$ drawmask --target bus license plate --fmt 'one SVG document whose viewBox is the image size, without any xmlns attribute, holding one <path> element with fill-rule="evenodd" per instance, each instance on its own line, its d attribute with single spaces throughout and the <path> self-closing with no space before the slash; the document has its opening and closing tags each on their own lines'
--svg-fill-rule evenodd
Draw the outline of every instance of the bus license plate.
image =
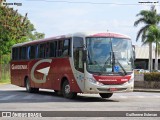
<svg viewBox="0 0 160 120">
<path fill-rule="evenodd" d="M 115 88 L 111 88 L 108 90 L 113 91 L 117 91 L 119 89 Z"/>
</svg>

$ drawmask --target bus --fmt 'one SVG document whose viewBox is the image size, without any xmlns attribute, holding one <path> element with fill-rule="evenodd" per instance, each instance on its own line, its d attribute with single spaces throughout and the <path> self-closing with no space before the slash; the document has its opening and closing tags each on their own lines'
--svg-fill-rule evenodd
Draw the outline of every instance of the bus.
<svg viewBox="0 0 160 120">
<path fill-rule="evenodd" d="M 105 32 L 103 33 L 77 33 L 53 37 L 16 44 L 12 48 L 11 60 L 10 64 L 11 78 L 11 84 L 26 88 L 27 92 L 38 92 L 40 88 L 45 89 L 49 89 L 53 90 L 58 94 L 60 94 L 69 99 L 77 97 L 77 93 L 92 93 L 99 94 L 103 98 L 110 98 L 114 93 L 123 92 L 129 92 L 133 91 L 134 83 L 134 74 L 133 70 L 134 62 L 134 53 L 131 40 L 127 35 L 123 35 L 118 33 Z"/>
</svg>

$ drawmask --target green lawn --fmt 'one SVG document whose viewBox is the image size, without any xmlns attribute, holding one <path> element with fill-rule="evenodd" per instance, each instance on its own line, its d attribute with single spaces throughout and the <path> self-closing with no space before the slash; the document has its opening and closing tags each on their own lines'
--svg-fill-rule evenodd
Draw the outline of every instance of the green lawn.
<svg viewBox="0 0 160 120">
<path fill-rule="evenodd" d="M 10 83 L 10 79 L 1 79 L 0 82 L 0 84 L 5 84 Z"/>
<path fill-rule="evenodd" d="M 4 84 L 7 83 L 5 84 L 10 83 L 10 77 L 9 73 L 7 74 L 2 74 L 0 81 L 0 84 Z"/>
</svg>

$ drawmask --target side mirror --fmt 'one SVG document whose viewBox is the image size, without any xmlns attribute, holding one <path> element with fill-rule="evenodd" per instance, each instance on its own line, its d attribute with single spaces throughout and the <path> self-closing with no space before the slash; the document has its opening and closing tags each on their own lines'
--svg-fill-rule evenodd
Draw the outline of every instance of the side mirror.
<svg viewBox="0 0 160 120">
<path fill-rule="evenodd" d="M 135 45 L 132 45 L 133 54 L 133 58 L 135 62 L 136 56 L 135 49 Z"/>
<path fill-rule="evenodd" d="M 87 61 L 87 50 L 83 50 L 82 61 L 85 62 Z"/>
<path fill-rule="evenodd" d="M 134 50 L 133 54 L 133 58 L 135 61 L 136 57 L 136 54 Z"/>
<path fill-rule="evenodd" d="M 136 57 L 135 48 L 133 46 L 133 58 L 135 61 Z"/>
</svg>

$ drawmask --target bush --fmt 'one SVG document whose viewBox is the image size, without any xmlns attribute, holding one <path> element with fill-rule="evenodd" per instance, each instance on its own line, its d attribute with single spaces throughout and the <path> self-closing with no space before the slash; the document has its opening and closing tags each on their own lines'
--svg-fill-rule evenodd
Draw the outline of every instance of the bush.
<svg viewBox="0 0 160 120">
<path fill-rule="evenodd" d="M 144 80 L 147 81 L 157 81 L 158 82 L 159 81 L 160 83 L 160 73 L 158 72 L 154 72 L 150 73 L 144 73 Z"/>
</svg>

